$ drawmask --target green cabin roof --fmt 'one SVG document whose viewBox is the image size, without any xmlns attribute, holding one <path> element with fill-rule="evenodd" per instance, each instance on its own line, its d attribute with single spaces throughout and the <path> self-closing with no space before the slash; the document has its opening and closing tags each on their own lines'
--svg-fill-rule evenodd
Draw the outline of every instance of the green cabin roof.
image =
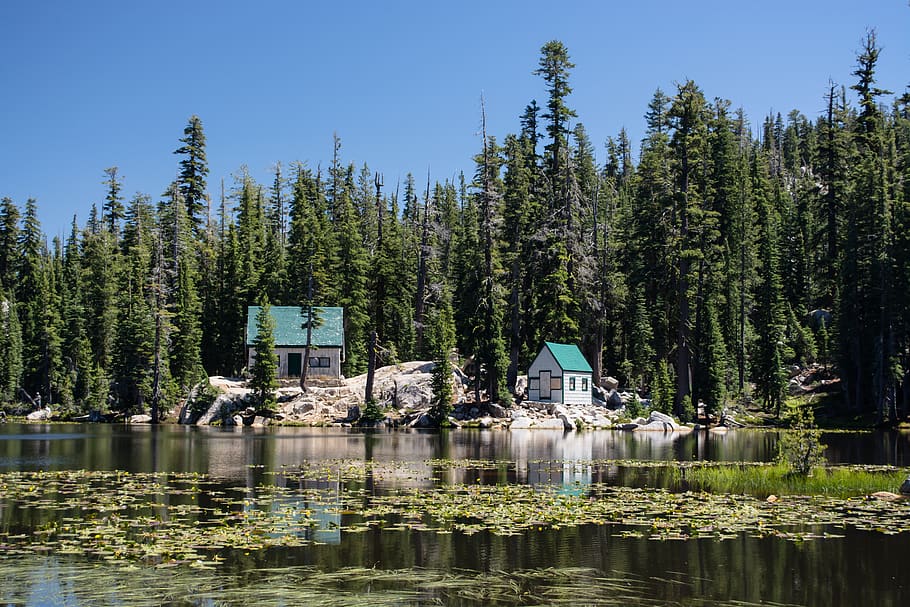
<svg viewBox="0 0 910 607">
<path fill-rule="evenodd" d="M 270 306 L 270 314 L 275 322 L 275 345 L 287 347 L 305 346 L 307 334 L 306 325 L 307 311 L 298 306 Z M 343 307 L 314 307 L 314 324 L 311 341 L 313 347 L 344 347 L 343 317 Z M 258 333 L 256 319 L 260 310 L 260 306 L 249 306 L 246 335 L 246 344 L 251 347 Z"/>
<path fill-rule="evenodd" d="M 568 371 L 593 373 L 593 370 L 577 346 L 573 344 L 562 344 L 550 342 L 545 342 L 545 346 L 549 349 L 556 361 L 563 371 Z"/>
</svg>

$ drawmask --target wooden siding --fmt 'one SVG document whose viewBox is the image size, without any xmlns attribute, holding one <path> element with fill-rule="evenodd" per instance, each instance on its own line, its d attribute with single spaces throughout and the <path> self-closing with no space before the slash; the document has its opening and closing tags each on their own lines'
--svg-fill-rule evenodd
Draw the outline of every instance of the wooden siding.
<svg viewBox="0 0 910 607">
<path fill-rule="evenodd" d="M 329 358 L 329 367 L 309 367 L 308 377 L 322 377 L 341 378 L 341 348 L 332 347 L 330 348 L 310 348 L 310 358 Z M 292 353 L 299 353 L 302 360 L 306 347 L 283 347 L 279 346 L 274 349 L 279 358 L 278 371 L 278 378 L 285 378 L 290 377 L 288 373 L 288 355 Z M 254 349 L 248 348 L 248 368 L 252 368 L 255 357 Z"/>
<path fill-rule="evenodd" d="M 545 345 L 529 367 L 528 374 L 528 397 L 529 401 L 550 402 L 563 404 L 591 404 L 591 374 L 580 372 L 564 372 L 559 365 L 548 348 Z M 542 400 L 539 381 L 541 371 L 551 371 L 551 398 Z M 574 377 L 575 389 L 570 389 Z M 587 389 L 581 389 L 584 382 Z"/>
</svg>

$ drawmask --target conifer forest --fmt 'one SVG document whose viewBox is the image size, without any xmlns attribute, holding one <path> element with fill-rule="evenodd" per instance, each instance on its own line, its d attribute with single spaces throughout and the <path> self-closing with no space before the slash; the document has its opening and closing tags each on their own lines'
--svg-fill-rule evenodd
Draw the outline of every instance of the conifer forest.
<svg viewBox="0 0 910 607">
<path fill-rule="evenodd" d="M 127 197 L 128 181 L 116 167 L 98 169 L 105 193 L 86 218 L 74 217 L 68 236 L 48 241 L 37 218 L 38 201 L 2 199 L 0 215 L 0 401 L 12 413 L 46 402 L 73 416 L 90 411 L 144 412 L 154 405 L 172 406 L 207 376 L 245 374 L 247 305 L 343 306 L 347 377 L 366 372 L 370 334 L 376 332 L 378 364 L 446 358 L 452 345 L 470 365 L 486 398 L 504 403 L 544 341 L 577 343 L 599 376 L 610 374 L 652 400 L 653 407 L 687 417 L 699 401 L 718 412 L 726 403 L 748 401 L 779 415 L 791 366 L 815 362 L 826 367 L 841 387 L 829 406 L 894 423 L 910 411 L 910 96 L 906 82 L 877 82 L 876 65 L 881 48 L 870 31 L 858 52 L 852 81 L 820 87 L 825 108 L 748 118 L 733 100 L 707 98 L 696 81 L 680 81 L 668 90 L 657 89 L 642 113 L 647 133 L 639 143 L 622 130 L 598 149 L 571 105 L 573 63 L 567 46 L 549 41 L 528 62 L 528 78 L 542 78 L 547 97 L 515 109 L 511 133 L 496 137 L 481 110 L 477 153 L 457 179 L 440 181 L 415 173 L 394 184 L 362 162 L 348 162 L 338 135 L 326 166 L 281 160 L 268 183 L 258 183 L 241 167 L 227 184 L 209 181 L 203 120 L 195 115 L 174 128 L 175 181 L 152 193 Z"/>
</svg>

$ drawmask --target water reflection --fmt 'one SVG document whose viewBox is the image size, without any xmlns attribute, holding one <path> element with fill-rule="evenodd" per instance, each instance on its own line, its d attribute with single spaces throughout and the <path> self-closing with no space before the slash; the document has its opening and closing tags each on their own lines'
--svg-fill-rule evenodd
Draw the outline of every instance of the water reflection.
<svg viewBox="0 0 910 607">
<path fill-rule="evenodd" d="M 240 480 L 254 487 L 259 481 L 262 470 L 279 470 L 306 462 L 335 459 L 351 459 L 387 462 L 419 462 L 436 459 L 457 459 L 514 462 L 517 482 L 533 482 L 534 462 L 554 460 L 575 461 L 593 460 L 714 461 L 772 461 L 776 455 L 778 434 L 772 431 L 689 432 L 681 433 L 597 431 L 583 433 L 533 430 L 501 431 L 464 430 L 441 432 L 372 431 L 368 432 L 333 428 L 241 428 L 227 429 L 172 426 L 152 426 L 13 424 L 0 424 L 0 470 L 75 469 L 100 470 L 121 469 L 138 472 L 171 471 L 202 472 L 216 478 Z M 910 465 L 910 433 L 889 432 L 823 433 L 827 460 L 832 463 L 852 463 Z"/>
<path fill-rule="evenodd" d="M 129 575 L 82 558 L 4 557 L 0 540 L 0 604 L 98 604 L 98 595 L 108 604 L 164 604 L 197 605 L 266 603 L 263 585 L 273 588 L 271 604 L 344 603 L 344 597 L 361 601 L 369 590 L 393 603 L 483 605 L 485 600 L 458 594 L 454 587 L 515 587 L 526 593 L 509 604 L 569 603 L 583 595 L 590 604 L 724 604 L 728 602 L 845 605 L 862 603 L 905 605 L 908 598 L 903 569 L 910 558 L 910 544 L 904 536 L 839 529 L 844 537 L 803 543 L 741 535 L 728 541 L 700 540 L 659 542 L 624 536 L 622 525 L 534 530 L 506 536 L 370 528 L 359 533 L 342 532 L 352 517 L 343 508 L 345 492 L 363 491 L 364 504 L 373 496 L 443 485 L 509 484 L 556 485 L 560 492 L 584 495 L 592 484 L 663 487 L 674 483 L 670 467 L 646 468 L 620 465 L 622 460 L 685 461 L 769 461 L 775 458 L 778 436 L 774 431 L 743 431 L 673 434 L 656 433 L 457 430 L 448 432 L 360 431 L 329 428 L 226 429 L 164 426 L 0 424 L 0 470 L 119 470 L 156 473 L 149 488 L 159 521 L 167 517 L 166 505 L 190 505 L 194 495 L 174 493 L 170 472 L 198 472 L 208 475 L 210 486 L 197 494 L 202 514 L 192 522 L 206 525 L 217 509 L 269 517 L 279 522 L 269 532 L 318 542 L 304 547 L 232 552 L 216 570 L 188 574 L 149 567 Z M 825 433 L 829 462 L 910 465 L 910 433 Z M 83 516 L 78 510 L 13 509 L 0 495 L 0 535 L 41 529 L 55 517 Z M 353 589 L 329 573 L 355 568 L 393 574 L 380 584 L 369 581 Z M 331 475 L 334 466 L 362 466 L 362 477 Z M 303 463 L 330 471 L 316 479 L 299 474 Z M 226 505 L 213 498 L 218 493 L 243 497 Z M 425 589 L 428 575 L 453 581 Z M 305 567 L 288 583 L 287 567 Z M 205 587 L 206 600 L 193 597 L 199 587 Z M 323 497 L 310 500 L 311 490 Z"/>
</svg>

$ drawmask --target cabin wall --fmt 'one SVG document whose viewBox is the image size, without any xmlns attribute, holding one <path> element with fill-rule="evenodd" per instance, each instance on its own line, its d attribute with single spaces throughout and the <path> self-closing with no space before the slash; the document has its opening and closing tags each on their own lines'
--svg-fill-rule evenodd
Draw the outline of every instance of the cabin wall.
<svg viewBox="0 0 910 607">
<path fill-rule="evenodd" d="M 562 403 L 563 395 L 562 371 L 549 349 L 544 347 L 529 367 L 528 374 L 528 397 L 530 401 L 551 402 Z M 542 398 L 540 387 L 540 375 L 541 371 L 549 371 L 551 376 L 551 391 L 550 398 Z"/>
<path fill-rule="evenodd" d="M 310 348 L 310 359 L 323 359 L 318 362 L 328 366 L 309 366 L 308 377 L 316 378 L 320 377 L 341 378 L 341 348 L 333 347 L 331 348 Z M 278 357 L 278 378 L 299 377 L 299 372 L 291 376 L 288 364 L 289 354 L 299 354 L 302 366 L 305 347 L 293 347 L 278 346 L 274 349 Z M 255 357 L 255 352 L 252 348 L 248 348 L 248 369 L 252 367 Z"/>
<path fill-rule="evenodd" d="M 565 372 L 563 379 L 564 397 L 562 402 L 569 404 L 590 405 L 592 401 L 591 382 L 591 374 L 587 373 L 573 372 Z"/>
</svg>

